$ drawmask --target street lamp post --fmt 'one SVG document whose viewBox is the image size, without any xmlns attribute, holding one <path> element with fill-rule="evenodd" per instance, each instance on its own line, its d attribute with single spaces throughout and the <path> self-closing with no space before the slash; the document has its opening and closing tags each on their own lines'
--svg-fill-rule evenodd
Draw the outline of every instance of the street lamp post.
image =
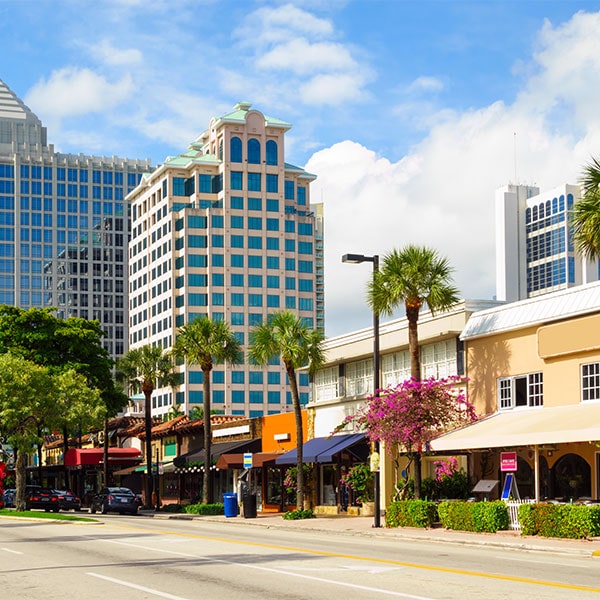
<svg viewBox="0 0 600 600">
<path fill-rule="evenodd" d="M 374 393 L 377 394 L 380 387 L 380 356 L 379 339 L 380 335 L 379 326 L 379 314 L 374 309 L 373 314 L 373 358 L 374 372 L 373 377 L 374 389 Z M 380 493 L 380 467 L 377 461 L 372 460 L 372 465 L 376 465 L 374 468 L 374 495 L 375 499 L 374 508 L 374 520 L 373 527 L 377 528 L 381 527 Z M 357 254 L 346 254 L 342 256 L 342 263 L 348 263 L 357 264 L 370 261 L 373 265 L 373 279 L 379 268 L 379 255 L 368 256 Z M 380 454 L 379 442 L 375 446 L 375 451 L 379 458 Z"/>
</svg>

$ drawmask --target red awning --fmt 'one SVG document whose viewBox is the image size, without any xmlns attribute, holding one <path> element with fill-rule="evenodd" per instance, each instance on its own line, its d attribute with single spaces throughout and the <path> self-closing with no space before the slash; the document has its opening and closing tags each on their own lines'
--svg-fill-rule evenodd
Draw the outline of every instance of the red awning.
<svg viewBox="0 0 600 600">
<path fill-rule="evenodd" d="M 67 451 L 64 460 L 64 466 L 95 465 L 102 464 L 104 457 L 104 448 L 86 448 L 80 449 L 76 448 L 72 448 Z M 135 448 L 108 448 L 108 462 L 113 464 L 118 463 L 138 461 L 141 460 L 141 451 Z"/>
</svg>

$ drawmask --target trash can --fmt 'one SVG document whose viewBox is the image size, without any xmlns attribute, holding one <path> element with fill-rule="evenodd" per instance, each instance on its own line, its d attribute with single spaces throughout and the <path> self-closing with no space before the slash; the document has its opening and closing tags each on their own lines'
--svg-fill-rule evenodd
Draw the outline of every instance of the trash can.
<svg viewBox="0 0 600 600">
<path fill-rule="evenodd" d="M 246 494 L 243 498 L 243 504 L 244 518 L 256 518 L 257 514 L 257 499 L 256 494 Z"/>
<path fill-rule="evenodd" d="M 233 493 L 224 493 L 223 496 L 224 509 L 224 513 L 225 517 L 238 517 L 238 507 L 237 494 Z"/>
</svg>

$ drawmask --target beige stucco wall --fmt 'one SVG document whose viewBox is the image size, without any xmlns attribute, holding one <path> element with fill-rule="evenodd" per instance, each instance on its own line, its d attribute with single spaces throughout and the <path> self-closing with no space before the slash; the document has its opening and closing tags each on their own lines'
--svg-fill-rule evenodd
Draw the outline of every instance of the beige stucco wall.
<svg viewBox="0 0 600 600">
<path fill-rule="evenodd" d="M 581 364 L 600 361 L 600 314 L 589 317 L 580 317 L 545 326 L 539 326 L 477 338 L 466 342 L 467 362 L 467 375 L 469 379 L 469 397 L 479 415 L 489 414 L 497 411 L 497 380 L 501 377 L 513 376 L 541 371 L 544 379 L 544 406 L 555 406 L 580 403 L 581 399 Z"/>
</svg>

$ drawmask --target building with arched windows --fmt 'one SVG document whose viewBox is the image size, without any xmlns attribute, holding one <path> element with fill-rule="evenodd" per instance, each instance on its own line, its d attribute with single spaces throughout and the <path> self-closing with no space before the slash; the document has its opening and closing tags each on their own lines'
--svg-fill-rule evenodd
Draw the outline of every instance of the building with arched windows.
<svg viewBox="0 0 600 600">
<path fill-rule="evenodd" d="M 600 262 L 584 259 L 575 249 L 569 222 L 573 207 L 580 197 L 580 186 L 565 184 L 546 192 L 540 192 L 539 188 L 523 185 L 508 185 L 496 191 L 496 299 L 511 302 L 599 280 L 600 274 Z"/>
<path fill-rule="evenodd" d="M 202 315 L 227 321 L 245 350 L 253 327 L 266 320 L 269 314 L 286 309 L 296 312 L 311 328 L 324 330 L 322 212 L 310 203 L 309 185 L 316 177 L 303 169 L 285 162 L 285 134 L 292 125 L 252 109 L 250 103 L 238 103 L 232 112 L 212 119 L 208 128 L 181 155 L 167 158 L 164 164 L 143 178 L 139 186 L 128 196 L 132 209 L 132 233 L 129 248 L 130 348 L 151 344 L 171 348 L 179 327 Z M 291 395 L 284 366 L 278 360 L 264 369 L 248 365 L 215 365 L 211 374 L 212 406 L 226 414 L 255 417 L 292 410 Z M 195 406 L 202 406 L 202 370 L 181 366 L 181 383 L 175 391 L 167 388 L 154 392 L 152 414 L 165 414 L 175 404 L 187 413 Z M 307 403 L 309 395 L 308 375 L 300 374 L 300 402 Z"/>
</svg>

